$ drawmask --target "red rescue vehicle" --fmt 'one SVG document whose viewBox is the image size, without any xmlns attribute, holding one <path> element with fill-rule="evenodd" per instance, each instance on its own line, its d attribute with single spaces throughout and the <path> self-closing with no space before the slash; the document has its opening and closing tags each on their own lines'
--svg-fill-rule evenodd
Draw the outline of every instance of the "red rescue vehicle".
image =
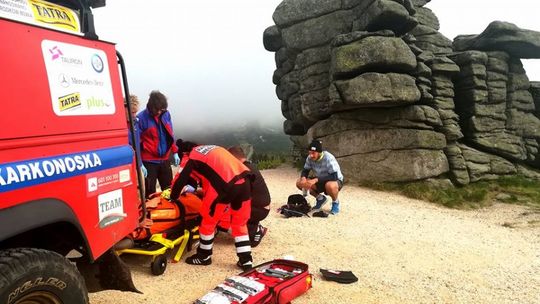
<svg viewBox="0 0 540 304">
<path fill-rule="evenodd" d="M 140 197 L 138 186 L 139 177 L 135 152 L 128 142 L 128 128 L 133 127 L 124 97 L 129 95 L 123 62 L 113 43 L 100 41 L 95 33 L 91 8 L 105 6 L 105 0 L 1 0 L 0 5 L 0 100 L 2 111 L 0 122 L 0 304 L 43 303 L 88 303 L 87 290 L 110 288 L 135 291 L 130 275 L 112 249 L 114 245 L 138 226 Z M 95 278 L 102 286 L 89 286 Z"/>
</svg>

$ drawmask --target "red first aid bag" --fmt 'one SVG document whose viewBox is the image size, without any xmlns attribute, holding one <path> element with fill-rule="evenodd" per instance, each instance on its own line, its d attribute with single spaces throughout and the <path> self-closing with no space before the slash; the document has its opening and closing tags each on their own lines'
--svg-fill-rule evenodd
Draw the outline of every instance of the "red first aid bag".
<svg viewBox="0 0 540 304">
<path fill-rule="evenodd" d="M 308 271 L 308 265 L 297 261 L 277 259 L 272 261 L 261 264 L 250 270 L 241 273 L 237 276 L 227 278 L 223 284 L 219 284 L 216 288 L 203 297 L 194 302 L 198 304 L 225 303 L 225 301 L 219 301 L 218 298 L 226 299 L 228 303 L 235 304 L 285 304 L 289 303 L 294 299 L 308 291 L 312 286 L 312 276 Z"/>
</svg>

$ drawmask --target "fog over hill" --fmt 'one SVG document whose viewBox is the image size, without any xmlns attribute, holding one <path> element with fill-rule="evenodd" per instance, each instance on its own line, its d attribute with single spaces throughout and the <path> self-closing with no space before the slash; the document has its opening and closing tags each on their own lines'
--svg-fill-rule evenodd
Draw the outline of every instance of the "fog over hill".
<svg viewBox="0 0 540 304">
<path fill-rule="evenodd" d="M 202 127 L 197 128 L 192 126 L 185 128 L 175 127 L 175 137 L 203 144 L 215 144 L 227 147 L 234 145 L 245 144 L 252 144 L 256 153 L 289 153 L 292 146 L 292 143 L 287 135 L 283 133 L 282 122 L 266 123 L 260 123 L 257 121 L 251 121 L 246 123 L 240 124 L 237 122 L 229 124 L 211 125 L 206 124 Z"/>
</svg>

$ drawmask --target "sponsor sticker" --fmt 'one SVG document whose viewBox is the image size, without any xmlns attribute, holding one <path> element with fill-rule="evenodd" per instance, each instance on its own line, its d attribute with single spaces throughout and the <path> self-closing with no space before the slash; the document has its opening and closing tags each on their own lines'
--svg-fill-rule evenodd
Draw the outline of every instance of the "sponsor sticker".
<svg viewBox="0 0 540 304">
<path fill-rule="evenodd" d="M 130 182 L 131 180 L 130 176 L 130 172 L 129 167 L 128 169 L 122 170 L 119 173 L 119 182 L 121 183 Z"/>
<path fill-rule="evenodd" d="M 88 192 L 97 191 L 100 185 L 107 188 L 102 188 L 101 192 L 109 191 L 121 187 L 128 185 L 132 182 L 129 171 L 133 157 L 133 149 L 129 146 L 123 146 L 107 149 L 88 151 L 78 153 L 52 156 L 44 158 L 24 160 L 23 161 L 7 163 L 0 163 L 0 193 L 32 186 L 45 183 L 82 175 L 86 176 L 88 183 Z M 98 183 L 103 180 L 107 182 Z"/>
<path fill-rule="evenodd" d="M 127 216 L 124 212 L 123 203 L 123 198 L 122 189 L 118 189 L 116 190 L 101 194 L 98 197 L 99 228 L 104 228 L 118 222 L 123 220 Z"/>
<path fill-rule="evenodd" d="M 81 31 L 79 18 L 76 12 L 68 8 L 42 0 L 0 0 L 0 17 L 2 17 L 18 21 L 31 24 L 77 34 L 82 35 Z"/>
<path fill-rule="evenodd" d="M 59 109 L 61 112 L 67 110 L 75 108 L 81 106 L 80 94 L 78 93 L 73 93 L 65 96 L 59 97 L 58 101 L 59 105 Z"/>
<path fill-rule="evenodd" d="M 97 177 L 93 177 L 88 179 L 88 192 L 92 192 L 97 191 L 98 187 L 98 184 Z"/>
<path fill-rule="evenodd" d="M 109 69 L 106 53 L 102 50 L 80 46 L 72 44 L 48 40 L 43 40 L 41 46 L 49 83 L 52 107 L 56 115 L 61 116 L 100 115 L 115 114 L 115 106 Z"/>
<path fill-rule="evenodd" d="M 80 32 L 79 22 L 78 18 L 73 11 L 64 7 L 50 3 L 45 1 L 35 0 L 29 0 L 30 5 L 34 16 L 34 20 L 39 24 L 52 26 L 52 27 L 63 30 L 73 32 Z"/>
<path fill-rule="evenodd" d="M 132 184 L 130 173 L 130 165 L 125 165 L 123 166 L 109 169 L 95 172 L 86 175 L 87 180 L 88 182 L 87 195 L 91 196 L 110 191 L 116 189 L 122 188 Z"/>
</svg>

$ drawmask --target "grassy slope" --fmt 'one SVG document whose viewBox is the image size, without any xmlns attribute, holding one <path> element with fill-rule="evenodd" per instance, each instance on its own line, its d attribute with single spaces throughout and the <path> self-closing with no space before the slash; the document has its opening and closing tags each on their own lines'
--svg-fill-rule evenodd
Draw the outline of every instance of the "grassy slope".
<svg viewBox="0 0 540 304">
<path fill-rule="evenodd" d="M 374 183 L 363 185 L 379 190 L 398 192 L 408 197 L 429 201 L 452 208 L 477 208 L 489 205 L 495 200 L 507 203 L 517 204 L 530 206 L 540 210 L 540 181 L 530 179 L 520 176 L 513 176 L 509 177 L 502 177 L 496 180 L 490 181 L 482 181 L 461 187 L 438 188 L 426 182 L 402 183 L 404 184 L 392 183 Z"/>
</svg>

